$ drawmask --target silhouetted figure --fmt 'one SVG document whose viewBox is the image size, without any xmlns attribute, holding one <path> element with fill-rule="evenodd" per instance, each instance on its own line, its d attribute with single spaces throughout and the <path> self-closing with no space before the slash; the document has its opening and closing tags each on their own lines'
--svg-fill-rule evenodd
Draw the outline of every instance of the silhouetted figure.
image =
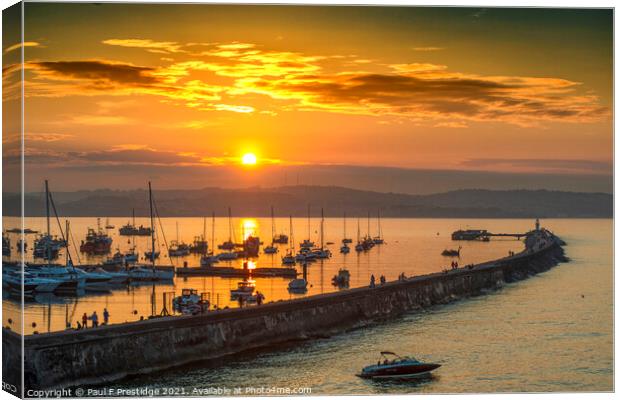
<svg viewBox="0 0 620 400">
<path fill-rule="evenodd" d="M 93 328 L 94 328 L 98 327 L 98 317 L 96 312 L 95 310 L 91 316 L 92 324 Z"/>
<path fill-rule="evenodd" d="M 110 314 L 109 313 L 107 309 L 108 308 L 104 308 L 104 309 L 103 313 L 104 325 L 108 325 L 109 319 Z"/>
<path fill-rule="evenodd" d="M 87 328 L 88 317 L 86 313 L 84 313 L 82 317 L 82 326 L 85 328 Z"/>
<path fill-rule="evenodd" d="M 372 274 L 370 280 L 370 287 L 373 288 L 375 287 L 375 279 L 374 274 Z"/>
</svg>

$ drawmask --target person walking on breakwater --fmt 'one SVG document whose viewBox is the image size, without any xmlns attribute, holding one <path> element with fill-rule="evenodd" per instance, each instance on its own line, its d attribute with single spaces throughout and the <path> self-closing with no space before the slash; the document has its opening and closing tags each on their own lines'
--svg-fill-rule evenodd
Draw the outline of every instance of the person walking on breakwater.
<svg viewBox="0 0 620 400">
<path fill-rule="evenodd" d="M 88 317 L 86 313 L 84 313 L 82 317 L 82 324 L 83 328 L 87 328 Z"/>
<path fill-rule="evenodd" d="M 371 274 L 370 283 L 370 288 L 374 288 L 375 286 L 375 279 L 374 274 Z"/>
<path fill-rule="evenodd" d="M 103 323 L 104 325 L 108 325 L 109 321 L 109 317 L 110 315 L 107 309 L 108 308 L 104 308 L 103 313 L 103 317 L 104 321 Z"/>
<path fill-rule="evenodd" d="M 95 310 L 91 316 L 92 324 L 93 328 L 94 328 L 98 327 L 98 317 L 96 312 Z"/>
<path fill-rule="evenodd" d="M 264 295 L 260 292 L 257 291 L 256 295 L 257 297 L 257 306 L 261 306 L 264 299 Z"/>
<path fill-rule="evenodd" d="M 381 285 L 384 285 L 386 283 L 386 279 L 384 275 L 381 275 L 380 280 Z"/>
</svg>

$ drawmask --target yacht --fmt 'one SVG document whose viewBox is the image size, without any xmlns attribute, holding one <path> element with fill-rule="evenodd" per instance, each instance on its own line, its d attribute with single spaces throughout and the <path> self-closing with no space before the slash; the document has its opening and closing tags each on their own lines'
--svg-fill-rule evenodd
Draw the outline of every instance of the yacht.
<svg viewBox="0 0 620 400">
<path fill-rule="evenodd" d="M 271 231 L 272 241 L 271 245 L 267 246 L 262 251 L 266 254 L 274 254 L 278 252 L 278 248 L 274 246 L 275 232 L 275 225 L 274 214 L 273 205 L 271 208 Z"/>
<path fill-rule="evenodd" d="M 38 277 L 26 271 L 11 271 L 3 275 L 3 286 L 5 285 L 13 291 L 21 292 L 23 287 L 23 293 L 50 293 L 55 291 L 61 283 L 61 282 L 55 279 Z"/>
<path fill-rule="evenodd" d="M 152 268 L 148 266 L 131 267 L 128 271 L 129 281 L 153 281 L 172 280 L 174 277 L 174 270 L 163 270 Z"/>
<path fill-rule="evenodd" d="M 41 278 L 51 279 L 59 281 L 59 284 L 55 291 L 67 292 L 71 293 L 83 290 L 86 288 L 86 280 L 85 276 L 81 275 L 71 266 L 51 265 L 46 266 L 32 267 L 28 267 L 28 271 L 34 276 Z"/>
<path fill-rule="evenodd" d="M 104 288 L 106 284 L 110 283 L 111 279 L 110 275 L 106 273 L 105 274 L 97 272 L 88 272 L 84 270 L 79 268 L 74 268 L 78 275 L 83 277 L 85 281 L 85 289 Z"/>
</svg>

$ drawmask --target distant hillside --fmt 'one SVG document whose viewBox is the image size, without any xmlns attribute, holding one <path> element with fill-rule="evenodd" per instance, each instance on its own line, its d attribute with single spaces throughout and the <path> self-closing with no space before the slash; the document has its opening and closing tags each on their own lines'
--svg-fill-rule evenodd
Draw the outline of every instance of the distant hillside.
<svg viewBox="0 0 620 400">
<path fill-rule="evenodd" d="M 530 218 L 534 217 L 547 218 L 609 218 L 613 216 L 613 195 L 601 193 L 582 193 L 540 190 L 518 190 L 502 191 L 480 190 L 461 190 L 429 195 L 412 195 L 364 191 L 337 187 L 315 186 L 288 186 L 277 188 L 257 188 L 235 189 L 208 188 L 196 190 L 165 190 L 153 192 L 160 216 L 205 216 L 214 212 L 219 216 L 225 216 L 230 206 L 234 216 L 268 216 L 272 205 L 277 216 L 306 216 L 309 203 L 313 217 L 320 214 L 320 208 L 324 208 L 326 216 L 342 216 L 345 211 L 348 216 L 366 216 L 369 210 L 374 216 L 379 208 L 383 217 L 389 217 Z M 63 216 L 129 216 L 134 208 L 137 216 L 148 216 L 148 193 L 144 190 L 121 191 L 99 190 L 95 191 L 61 192 L 53 194 L 59 214 Z M 45 216 L 44 194 L 40 193 L 28 193 L 25 198 L 26 214 L 30 216 Z M 3 194 L 4 215 L 19 216 L 19 196 L 15 194 Z"/>
</svg>

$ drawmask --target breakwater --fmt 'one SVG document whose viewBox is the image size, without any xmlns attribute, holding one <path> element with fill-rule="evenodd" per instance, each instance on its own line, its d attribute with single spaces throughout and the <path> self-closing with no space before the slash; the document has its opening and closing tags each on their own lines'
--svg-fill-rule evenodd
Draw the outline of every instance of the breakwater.
<svg viewBox="0 0 620 400">
<path fill-rule="evenodd" d="M 257 307 L 224 310 L 196 316 L 169 317 L 80 331 L 69 331 L 25 337 L 25 385 L 27 389 L 61 387 L 102 383 L 122 378 L 128 375 L 146 373 L 200 360 L 213 358 L 255 348 L 276 345 L 282 342 L 329 335 L 383 320 L 414 310 L 482 293 L 546 270 L 564 259 L 560 240 L 543 232 L 529 235 L 524 251 L 513 256 L 467 268 L 415 277 L 405 281 L 391 282 L 375 288 L 360 288 L 288 301 L 276 302 Z M 14 357 L 22 339 L 14 333 L 4 330 L 3 335 L 4 354 L 3 363 L 7 374 L 7 357 Z"/>
</svg>

